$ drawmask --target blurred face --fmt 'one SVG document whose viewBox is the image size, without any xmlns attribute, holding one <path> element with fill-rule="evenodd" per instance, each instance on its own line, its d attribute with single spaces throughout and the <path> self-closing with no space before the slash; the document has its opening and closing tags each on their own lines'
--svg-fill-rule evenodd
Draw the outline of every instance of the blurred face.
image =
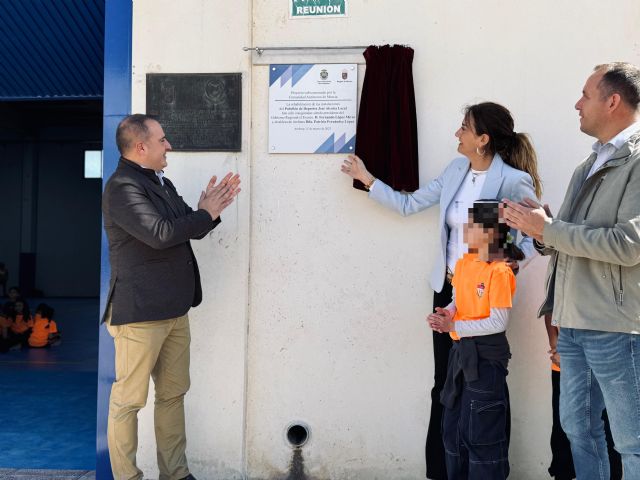
<svg viewBox="0 0 640 480">
<path fill-rule="evenodd" d="M 155 121 L 151 120 L 146 123 L 149 130 L 149 137 L 143 142 L 139 142 L 137 147 L 143 156 L 144 166 L 152 169 L 157 172 L 164 169 L 167 165 L 166 153 L 172 149 L 160 124 Z"/>
<path fill-rule="evenodd" d="M 15 289 L 10 289 L 8 293 L 8 294 L 10 301 L 14 302 L 18 296 L 18 291 Z"/>
<path fill-rule="evenodd" d="M 467 118 L 463 119 L 461 126 L 455 133 L 455 135 L 459 142 L 457 149 L 459 153 L 460 153 L 468 158 L 472 155 L 477 155 L 477 151 L 483 151 L 488 141 L 488 135 L 477 135 L 475 131 L 475 126 L 472 118 L 469 114 Z"/>
<path fill-rule="evenodd" d="M 584 86 L 581 98 L 578 101 L 574 106 L 579 113 L 581 131 L 591 136 L 598 138 L 608 120 L 608 98 L 602 98 L 602 94 L 598 88 L 598 85 L 604 74 L 602 71 L 595 71 L 587 80 Z"/>
<path fill-rule="evenodd" d="M 494 229 L 485 227 L 481 224 L 473 223 L 472 218 L 470 221 L 463 226 L 463 232 L 464 240 L 470 251 L 476 251 L 487 245 L 491 245 L 494 238 Z"/>
<path fill-rule="evenodd" d="M 24 304 L 21 302 L 16 302 L 14 308 L 16 313 L 18 314 L 22 314 L 24 309 Z"/>
<path fill-rule="evenodd" d="M 469 248 L 469 251 L 477 251 L 488 245 L 490 253 L 500 253 L 495 251 L 497 241 L 500 235 L 498 228 L 485 227 L 482 223 L 474 223 L 474 216 L 470 211 L 467 222 L 463 226 L 463 235 L 464 241 Z M 501 202 L 497 204 L 499 223 L 504 223 L 504 211 L 505 205 Z M 493 210 L 485 220 L 492 221 L 495 217 L 495 210 Z"/>
</svg>

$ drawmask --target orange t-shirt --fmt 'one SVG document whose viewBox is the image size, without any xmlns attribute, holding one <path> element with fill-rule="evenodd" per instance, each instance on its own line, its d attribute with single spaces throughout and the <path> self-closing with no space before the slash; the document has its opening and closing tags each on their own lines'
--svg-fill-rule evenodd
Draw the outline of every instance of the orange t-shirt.
<svg viewBox="0 0 640 480">
<path fill-rule="evenodd" d="M 455 299 L 456 313 L 453 320 L 480 320 L 489 317 L 491 308 L 512 308 L 512 298 L 516 289 L 516 282 L 514 273 L 505 261 L 499 261 L 487 262 L 479 259 L 477 254 L 467 253 L 456 264 L 452 284 L 455 289 Z M 459 340 L 458 336 L 454 330 L 450 335 L 452 339 Z"/>
<path fill-rule="evenodd" d="M 48 344 L 49 334 L 58 333 L 55 321 L 44 318 L 39 314 L 36 314 L 34 320 L 33 329 L 28 341 L 29 345 L 33 347 L 43 347 Z"/>
<path fill-rule="evenodd" d="M 26 322 L 23 315 L 16 315 L 15 320 L 11 326 L 11 331 L 16 334 L 21 334 L 25 332 L 33 326 L 33 321 L 30 317 Z"/>
</svg>

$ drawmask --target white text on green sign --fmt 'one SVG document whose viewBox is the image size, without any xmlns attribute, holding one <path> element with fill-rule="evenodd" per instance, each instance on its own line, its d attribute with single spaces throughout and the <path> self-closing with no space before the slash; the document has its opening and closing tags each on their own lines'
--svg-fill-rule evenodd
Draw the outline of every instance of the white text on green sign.
<svg viewBox="0 0 640 480">
<path fill-rule="evenodd" d="M 312 17 L 325 17 L 346 16 L 347 0 L 291 0 L 291 18 Z"/>
</svg>

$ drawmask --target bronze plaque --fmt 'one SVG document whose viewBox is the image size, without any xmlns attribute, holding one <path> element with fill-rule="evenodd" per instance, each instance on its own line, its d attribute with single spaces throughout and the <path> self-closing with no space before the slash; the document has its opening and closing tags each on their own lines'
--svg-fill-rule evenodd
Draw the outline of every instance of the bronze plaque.
<svg viewBox="0 0 640 480">
<path fill-rule="evenodd" d="M 147 114 L 157 119 L 162 126 L 167 138 L 175 151 L 241 151 L 241 73 L 218 74 L 214 73 L 195 74 L 147 74 L 146 98 L 147 104 Z"/>
</svg>

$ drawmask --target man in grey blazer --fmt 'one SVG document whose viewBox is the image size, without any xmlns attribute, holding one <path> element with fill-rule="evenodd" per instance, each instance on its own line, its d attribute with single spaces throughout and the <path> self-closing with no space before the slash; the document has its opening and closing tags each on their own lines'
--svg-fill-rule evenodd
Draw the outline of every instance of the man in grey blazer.
<svg viewBox="0 0 640 480">
<path fill-rule="evenodd" d="M 172 149 L 160 124 L 147 115 L 135 114 L 125 118 L 117 127 L 116 140 L 121 156 L 117 169 L 106 184 L 103 196 L 103 219 L 109 245 L 111 276 L 106 312 L 103 318 L 115 343 L 116 378 L 111 391 L 108 424 L 108 442 L 113 475 L 116 480 L 138 480 L 143 478 L 142 472 L 136 465 L 138 412 L 146 403 L 150 376 L 155 380 L 155 425 L 158 465 L 161 480 L 192 479 L 185 456 L 184 396 L 189 388 L 189 349 L 190 339 L 188 310 L 202 301 L 202 294 L 199 271 L 189 240 L 202 238 L 220 223 L 220 213 L 230 204 L 239 192 L 240 176 L 229 173 L 218 184 L 215 175 L 201 194 L 196 212 L 189 207 L 162 172 L 167 163 L 166 154 Z"/>
<path fill-rule="evenodd" d="M 521 204 L 509 201 L 505 216 L 509 224 L 536 238 L 539 252 L 551 256 L 548 268 L 545 300 L 541 312 L 553 311 L 553 323 L 559 327 L 558 351 L 562 370 L 560 378 L 560 417 L 562 426 L 570 441 L 577 478 L 581 480 L 609 478 L 609 461 L 601 412 L 606 407 L 615 448 L 621 454 L 625 480 L 640 480 L 640 298 L 640 67 L 625 63 L 598 65 L 586 82 L 581 97 L 575 106 L 579 113 L 581 131 L 596 139 L 592 154 L 577 167 L 570 181 L 564 201 L 555 219 L 530 199 Z"/>
</svg>

